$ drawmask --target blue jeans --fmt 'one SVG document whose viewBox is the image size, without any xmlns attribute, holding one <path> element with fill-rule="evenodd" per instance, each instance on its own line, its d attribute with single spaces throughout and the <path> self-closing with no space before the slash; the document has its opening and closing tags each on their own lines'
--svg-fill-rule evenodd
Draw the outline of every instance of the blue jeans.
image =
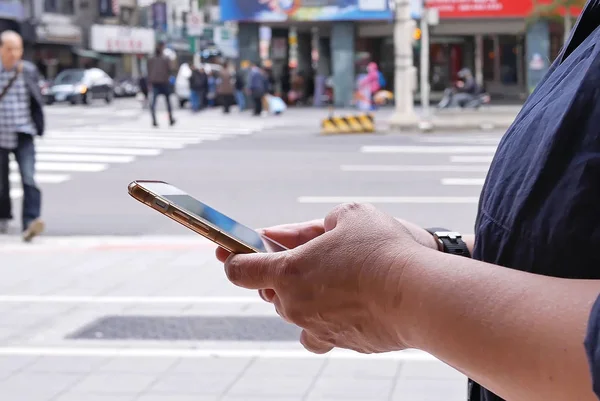
<svg viewBox="0 0 600 401">
<path fill-rule="evenodd" d="M 203 97 L 204 95 L 202 91 L 192 90 L 190 93 L 190 101 L 191 107 L 193 111 L 197 111 L 201 109 L 203 106 Z"/>
<path fill-rule="evenodd" d="M 37 186 L 35 180 L 35 148 L 33 135 L 19 133 L 18 144 L 17 149 L 0 149 L 0 219 L 4 219 L 8 220 L 12 219 L 12 204 L 10 196 L 10 183 L 9 176 L 10 172 L 9 163 L 9 158 L 10 152 L 14 154 L 18 165 L 23 189 L 22 226 L 24 231 L 32 221 L 40 217 L 41 211 L 41 192 Z"/>
<path fill-rule="evenodd" d="M 157 125 L 156 119 L 156 115 L 155 111 L 156 105 L 156 100 L 159 95 L 164 95 L 167 105 L 169 116 L 170 121 L 174 121 L 170 99 L 171 89 L 169 84 L 152 84 L 152 96 L 150 108 L 151 110 L 151 114 L 154 125 Z"/>
<path fill-rule="evenodd" d="M 241 111 L 245 110 L 246 106 L 246 96 L 243 90 L 236 90 L 235 93 L 236 101 L 240 110 Z"/>
</svg>

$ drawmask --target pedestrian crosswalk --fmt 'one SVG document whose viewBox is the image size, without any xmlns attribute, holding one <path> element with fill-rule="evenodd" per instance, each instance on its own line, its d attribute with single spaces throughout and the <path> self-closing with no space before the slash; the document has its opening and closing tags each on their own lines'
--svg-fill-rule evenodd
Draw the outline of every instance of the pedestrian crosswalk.
<svg viewBox="0 0 600 401">
<path fill-rule="evenodd" d="M 261 121 L 233 125 L 222 118 L 213 120 L 201 119 L 198 124 L 191 122 L 167 129 L 157 129 L 140 125 L 139 121 L 113 127 L 109 126 L 99 126 L 82 129 L 71 128 L 55 129 L 50 128 L 42 138 L 36 138 L 36 182 L 41 185 L 62 183 L 71 179 L 74 174 L 85 174 L 102 172 L 114 165 L 132 163 L 141 158 L 155 157 L 167 152 L 210 141 L 214 141 L 233 136 L 250 135 L 263 129 L 266 125 Z M 17 162 L 11 155 L 10 168 L 11 198 L 16 199 L 23 196 Z"/>
<path fill-rule="evenodd" d="M 384 182 L 396 175 L 398 183 L 411 181 L 411 188 L 401 188 L 405 192 L 409 192 L 410 196 L 391 196 L 387 193 L 376 194 L 371 192 L 363 194 L 357 193 L 338 195 L 329 194 L 318 196 L 298 196 L 297 202 L 303 204 L 333 204 L 349 202 L 364 202 L 380 204 L 418 205 L 427 204 L 477 204 L 479 200 L 479 192 L 485 182 L 485 178 L 500 140 L 500 135 L 487 134 L 481 135 L 417 136 L 400 138 L 396 140 L 384 139 L 379 143 L 371 143 L 357 148 L 362 160 L 374 162 L 370 164 L 340 164 L 339 171 L 350 174 L 360 174 L 355 181 L 365 183 Z"/>
</svg>

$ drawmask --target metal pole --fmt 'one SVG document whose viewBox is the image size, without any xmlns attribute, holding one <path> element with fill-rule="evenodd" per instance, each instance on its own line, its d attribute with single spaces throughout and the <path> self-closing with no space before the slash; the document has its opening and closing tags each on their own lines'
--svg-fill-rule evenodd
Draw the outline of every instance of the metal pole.
<svg viewBox="0 0 600 401">
<path fill-rule="evenodd" d="M 413 62 L 412 35 L 415 24 L 411 17 L 411 0 L 395 0 L 394 48 L 395 52 L 395 112 L 390 121 L 390 125 L 395 128 L 413 128 L 417 122 L 417 118 L 414 109 L 413 89 L 415 82 Z"/>
<path fill-rule="evenodd" d="M 430 108 L 429 110 L 430 102 L 430 90 L 429 75 L 430 63 L 429 65 L 430 57 L 429 50 L 430 46 L 429 41 L 429 19 L 428 10 L 424 4 L 422 11 L 421 20 L 421 42 L 420 65 L 420 85 L 421 103 L 424 116 L 429 116 Z"/>
</svg>

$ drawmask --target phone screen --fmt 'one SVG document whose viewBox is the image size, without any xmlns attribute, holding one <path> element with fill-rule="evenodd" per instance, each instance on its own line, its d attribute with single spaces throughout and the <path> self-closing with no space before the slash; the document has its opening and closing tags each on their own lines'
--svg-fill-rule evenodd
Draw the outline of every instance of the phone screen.
<svg viewBox="0 0 600 401">
<path fill-rule="evenodd" d="M 183 191 L 169 184 L 157 182 L 139 182 L 139 185 L 167 200 L 192 215 L 194 215 L 200 219 L 209 223 L 214 227 L 233 238 L 262 252 L 277 252 L 286 250 L 286 248 L 266 237 L 260 235 L 254 230 L 246 226 L 241 224 L 207 205 L 199 201 Z"/>
</svg>

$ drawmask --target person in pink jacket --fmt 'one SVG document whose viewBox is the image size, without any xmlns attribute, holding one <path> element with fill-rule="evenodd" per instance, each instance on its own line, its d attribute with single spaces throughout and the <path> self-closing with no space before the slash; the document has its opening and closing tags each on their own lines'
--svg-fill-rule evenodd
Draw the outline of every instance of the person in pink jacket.
<svg viewBox="0 0 600 401">
<path fill-rule="evenodd" d="M 381 87 L 380 82 L 380 73 L 377 64 L 374 62 L 370 62 L 367 66 L 367 76 L 361 81 L 360 85 L 361 89 L 368 88 L 370 93 L 370 98 L 371 108 L 373 108 L 375 103 L 374 98 L 375 94 L 379 91 Z"/>
</svg>

